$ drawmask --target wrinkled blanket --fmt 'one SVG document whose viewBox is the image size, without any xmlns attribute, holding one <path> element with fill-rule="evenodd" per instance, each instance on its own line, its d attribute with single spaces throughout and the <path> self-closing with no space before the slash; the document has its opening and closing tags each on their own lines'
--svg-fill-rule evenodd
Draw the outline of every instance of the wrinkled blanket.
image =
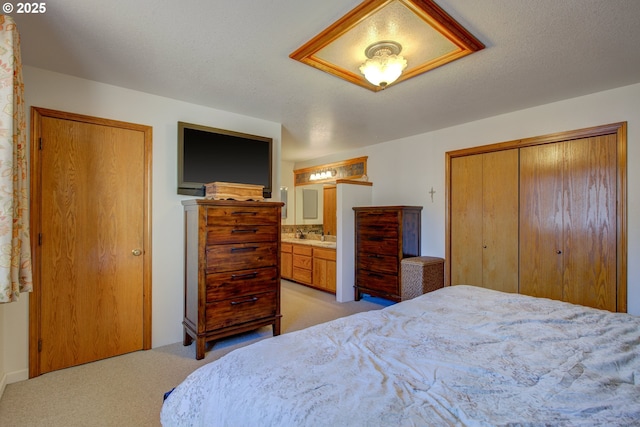
<svg viewBox="0 0 640 427">
<path fill-rule="evenodd" d="M 528 425 L 640 425 L 640 317 L 587 308 L 562 302 L 504 293 L 468 286 L 455 286 L 445 288 L 383 309 L 358 314 L 262 341 L 237 350 L 195 371 L 165 401 L 161 414 L 163 426 L 405 426 L 452 425 L 461 426 Z"/>
</svg>

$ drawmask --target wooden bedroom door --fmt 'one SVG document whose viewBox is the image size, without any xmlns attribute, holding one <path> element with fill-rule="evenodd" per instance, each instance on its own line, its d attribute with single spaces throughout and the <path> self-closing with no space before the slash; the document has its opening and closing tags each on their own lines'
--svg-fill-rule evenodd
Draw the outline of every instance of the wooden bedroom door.
<svg viewBox="0 0 640 427">
<path fill-rule="evenodd" d="M 33 228 L 38 231 L 35 269 L 37 282 L 30 313 L 32 317 L 30 375 L 33 376 L 150 347 L 150 265 L 148 198 L 149 183 L 150 127 L 142 126 L 38 109 L 33 114 L 38 146 L 33 159 L 35 187 Z"/>
<path fill-rule="evenodd" d="M 451 160 L 450 182 L 451 236 L 451 284 L 469 284 L 509 292 L 518 292 L 518 149 L 512 149 L 494 152 L 457 157 Z"/>
<path fill-rule="evenodd" d="M 520 259 L 521 281 L 520 292 L 529 295 L 558 299 L 573 303 L 614 311 L 617 306 L 616 288 L 617 278 L 617 139 L 614 134 L 521 148 L 521 225 L 520 234 L 521 248 Z"/>
</svg>

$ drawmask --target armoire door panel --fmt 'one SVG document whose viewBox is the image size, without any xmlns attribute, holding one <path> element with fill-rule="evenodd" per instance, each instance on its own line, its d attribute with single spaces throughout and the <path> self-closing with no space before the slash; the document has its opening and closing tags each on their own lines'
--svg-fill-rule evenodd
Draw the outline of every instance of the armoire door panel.
<svg viewBox="0 0 640 427">
<path fill-rule="evenodd" d="M 482 158 L 480 154 L 451 159 L 451 194 L 450 198 L 451 212 L 451 221 L 450 225 L 451 235 L 451 285 L 464 284 L 482 286 L 482 257 L 478 255 L 482 246 Z"/>
<path fill-rule="evenodd" d="M 527 147 L 520 150 L 520 293 L 532 296 L 546 297 L 554 299 L 562 299 L 563 292 L 562 285 L 563 256 L 562 225 L 563 206 L 562 173 L 563 146 L 559 143 Z"/>
<path fill-rule="evenodd" d="M 483 242 L 482 258 L 483 266 L 483 286 L 493 289 L 508 292 L 518 293 L 518 191 L 519 187 L 518 164 L 519 153 L 517 149 L 511 149 L 483 154 L 483 175 L 482 182 L 483 206 L 482 210 L 483 226 L 482 230 Z"/>
<path fill-rule="evenodd" d="M 616 311 L 616 185 L 616 135 L 605 135 L 566 142 L 566 161 L 564 175 L 565 202 L 564 209 L 564 301 Z"/>
</svg>

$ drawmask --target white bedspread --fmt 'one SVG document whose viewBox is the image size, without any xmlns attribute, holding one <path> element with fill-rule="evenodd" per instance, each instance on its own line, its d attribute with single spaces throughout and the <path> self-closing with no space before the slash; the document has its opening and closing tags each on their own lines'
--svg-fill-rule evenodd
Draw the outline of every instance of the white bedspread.
<svg viewBox="0 0 640 427">
<path fill-rule="evenodd" d="M 482 426 L 505 425 L 640 425 L 640 318 L 625 314 L 617 314 L 554 301 L 498 292 L 467 286 L 453 286 L 380 310 L 362 313 L 270 339 L 237 350 L 195 371 L 169 397 L 162 408 L 161 419 L 163 426 L 438 426 L 445 425 Z"/>
</svg>

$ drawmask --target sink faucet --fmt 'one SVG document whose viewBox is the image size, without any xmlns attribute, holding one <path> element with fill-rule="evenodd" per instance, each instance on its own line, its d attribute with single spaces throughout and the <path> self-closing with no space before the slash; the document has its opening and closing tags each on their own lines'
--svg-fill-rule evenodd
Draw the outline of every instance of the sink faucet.
<svg viewBox="0 0 640 427">
<path fill-rule="evenodd" d="M 301 229 L 298 229 L 296 233 L 296 238 L 300 239 L 304 239 L 304 235 Z"/>
</svg>

